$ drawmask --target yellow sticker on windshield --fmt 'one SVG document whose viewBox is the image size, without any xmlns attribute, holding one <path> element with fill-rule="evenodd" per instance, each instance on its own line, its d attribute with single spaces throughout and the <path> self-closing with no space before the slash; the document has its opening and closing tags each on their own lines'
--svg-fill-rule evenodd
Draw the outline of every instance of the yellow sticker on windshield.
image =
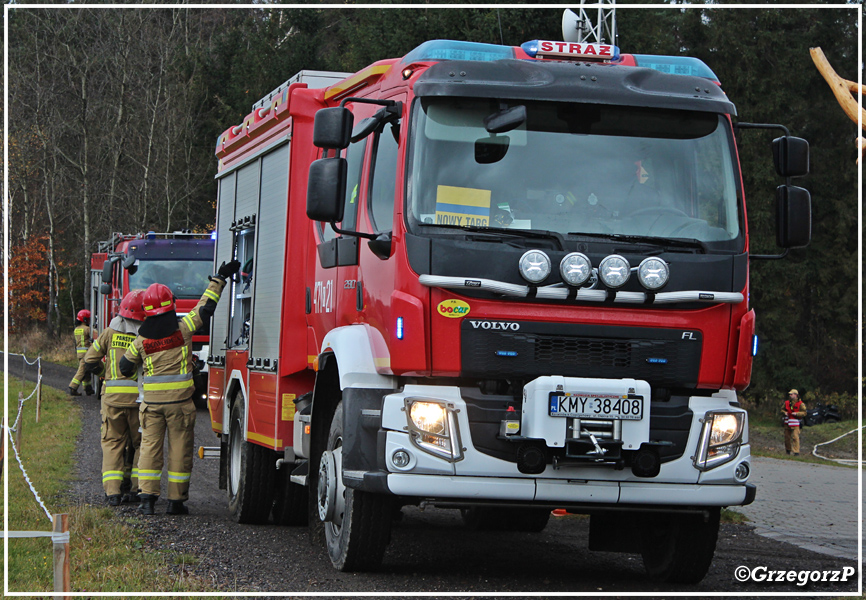
<svg viewBox="0 0 866 600">
<path fill-rule="evenodd" d="M 436 206 L 436 224 L 463 226 L 488 226 L 489 222 L 491 194 L 490 190 L 456 187 L 440 185 L 437 189 Z"/>
</svg>

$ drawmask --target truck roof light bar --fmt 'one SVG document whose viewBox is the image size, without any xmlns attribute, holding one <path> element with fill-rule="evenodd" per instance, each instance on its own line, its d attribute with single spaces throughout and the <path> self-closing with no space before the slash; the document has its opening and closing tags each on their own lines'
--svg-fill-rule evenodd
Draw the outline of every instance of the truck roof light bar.
<svg viewBox="0 0 866 600">
<path fill-rule="evenodd" d="M 649 68 L 664 73 L 678 75 L 696 76 L 711 80 L 717 84 L 721 84 L 718 77 L 702 60 L 692 57 L 631 54 L 632 57 L 638 67 Z"/>
<path fill-rule="evenodd" d="M 515 47 L 491 44 L 449 40 L 429 40 L 418 46 L 403 57 L 400 64 L 407 65 L 414 62 L 454 60 L 483 61 L 493 61 L 503 59 L 515 58 Z"/>
<path fill-rule="evenodd" d="M 682 291 L 657 293 L 649 295 L 643 292 L 631 292 L 617 291 L 613 299 L 613 303 L 640 304 L 667 304 L 691 302 L 719 304 L 741 304 L 744 300 L 743 293 L 691 290 Z M 429 275 L 420 275 L 419 282 L 428 287 L 438 287 L 450 289 L 464 289 L 481 290 L 512 297 L 529 297 L 531 287 L 486 279 Z M 540 299 L 565 300 L 569 298 L 570 288 L 563 286 L 546 286 L 535 288 L 535 297 Z M 576 301 L 603 302 L 608 301 L 610 292 L 606 290 L 581 288 L 577 290 Z"/>
</svg>

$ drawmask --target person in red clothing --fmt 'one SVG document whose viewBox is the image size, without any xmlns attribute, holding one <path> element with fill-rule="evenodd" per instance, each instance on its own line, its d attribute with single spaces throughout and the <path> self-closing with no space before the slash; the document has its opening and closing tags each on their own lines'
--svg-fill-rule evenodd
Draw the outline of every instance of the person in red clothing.
<svg viewBox="0 0 866 600">
<path fill-rule="evenodd" d="M 800 418 L 806 417 L 806 405 L 800 398 L 798 390 L 792 388 L 788 394 L 788 398 L 785 402 L 782 411 L 786 454 L 792 454 L 799 456 L 800 446 Z"/>
</svg>

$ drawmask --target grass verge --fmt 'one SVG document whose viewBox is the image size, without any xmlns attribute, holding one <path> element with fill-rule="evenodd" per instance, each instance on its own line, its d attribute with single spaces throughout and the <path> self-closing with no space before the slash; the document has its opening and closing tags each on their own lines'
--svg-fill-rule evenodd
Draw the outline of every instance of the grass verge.
<svg viewBox="0 0 866 600">
<path fill-rule="evenodd" d="M 749 430 L 751 453 L 755 455 L 781 459 L 830 465 L 838 465 L 836 463 L 818 458 L 811 454 L 816 444 L 829 441 L 855 429 L 860 425 L 855 419 L 836 423 L 828 423 L 802 428 L 800 434 L 800 456 L 786 455 L 784 445 L 784 432 L 780 423 L 768 419 L 750 418 Z M 842 459 L 856 459 L 858 454 L 858 433 L 854 432 L 832 443 L 818 448 L 818 452 L 823 456 Z"/>
<path fill-rule="evenodd" d="M 41 418 L 39 424 L 35 422 L 35 397 L 25 402 L 22 414 L 23 427 L 19 455 L 32 484 L 51 514 L 69 513 L 72 592 L 179 592 L 217 591 L 209 581 L 191 576 L 182 568 L 172 567 L 173 557 L 144 547 L 144 531 L 137 519 L 122 519 L 110 508 L 76 504 L 70 500 L 69 483 L 75 470 L 74 457 L 75 443 L 81 428 L 79 406 L 57 390 L 43 386 Z M 8 591 L 25 593 L 53 591 L 53 552 L 50 538 L 8 539 Z M 8 506 L 3 504 L 10 531 L 51 531 L 52 524 L 26 483 L 10 442 L 7 470 L 4 474 L 8 488 Z M 27 398 L 35 384 L 9 377 L 9 415 L 14 425 L 16 415 L 18 390 Z"/>
</svg>

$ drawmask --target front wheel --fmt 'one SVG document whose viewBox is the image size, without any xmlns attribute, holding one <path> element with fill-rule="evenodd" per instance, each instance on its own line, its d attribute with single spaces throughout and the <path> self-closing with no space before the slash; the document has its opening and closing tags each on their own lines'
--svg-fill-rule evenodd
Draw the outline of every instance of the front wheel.
<svg viewBox="0 0 866 600">
<path fill-rule="evenodd" d="M 332 420 L 325 451 L 321 458 L 317 481 L 317 489 L 310 492 L 316 494 L 316 505 L 319 519 L 324 522 L 325 540 L 329 556 L 334 567 L 341 571 L 368 571 L 379 567 L 390 539 L 393 509 L 390 497 L 345 487 L 342 476 L 343 409 L 340 401 Z"/>
<path fill-rule="evenodd" d="M 239 523 L 260 524 L 268 522 L 274 499 L 273 494 L 275 475 L 276 456 L 273 451 L 244 440 L 244 402 L 242 396 L 237 396 L 231 409 L 227 488 L 229 500 L 229 509 L 234 520 Z"/>
<path fill-rule="evenodd" d="M 646 572 L 652 580 L 661 582 L 694 584 L 700 582 L 709 570 L 717 543 L 720 517 L 720 507 L 709 508 L 707 519 L 702 515 L 661 515 L 648 518 L 641 528 L 641 552 Z"/>
</svg>

